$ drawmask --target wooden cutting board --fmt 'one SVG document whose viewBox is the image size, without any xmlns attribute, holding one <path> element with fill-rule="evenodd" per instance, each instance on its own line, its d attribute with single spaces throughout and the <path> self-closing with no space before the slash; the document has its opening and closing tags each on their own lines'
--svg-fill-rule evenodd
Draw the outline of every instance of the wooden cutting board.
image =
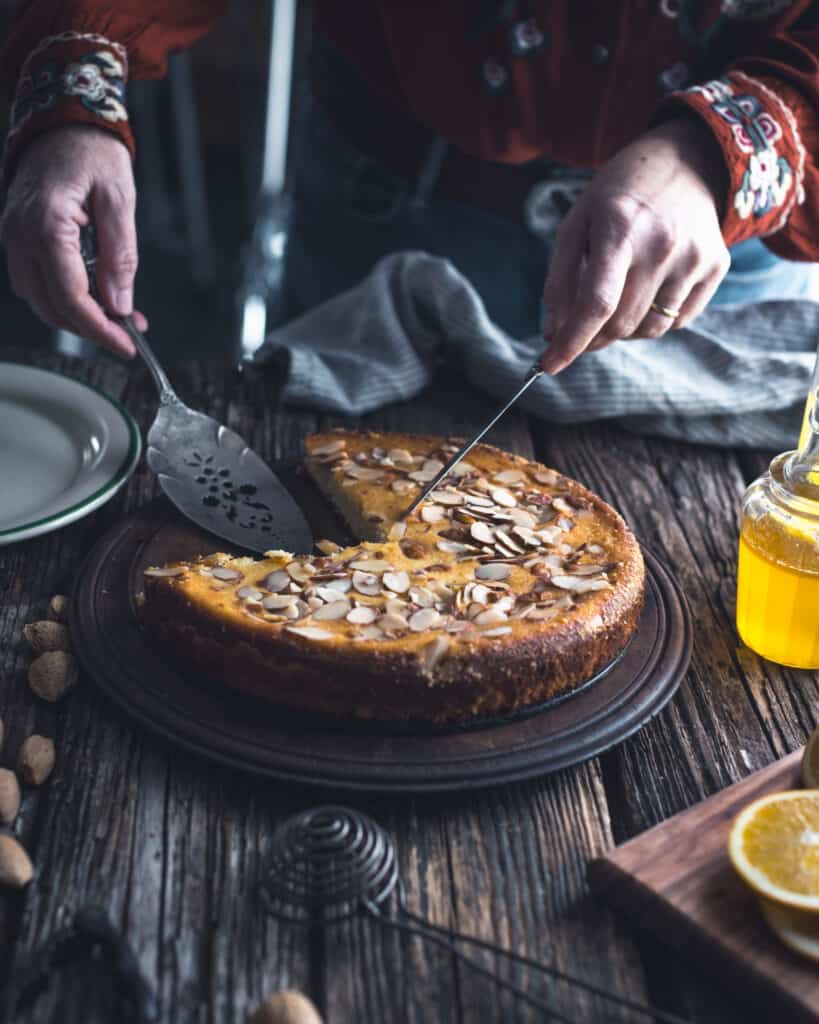
<svg viewBox="0 0 819 1024">
<path fill-rule="evenodd" d="M 764 923 L 754 896 L 734 873 L 725 844 L 733 817 L 748 803 L 768 793 L 799 787 L 800 750 L 627 842 L 590 864 L 588 878 L 594 892 L 626 913 L 637 924 L 716 976 L 720 981 L 768 1012 L 758 1018 L 778 1022 L 819 1022 L 819 964 L 796 955 L 779 942 Z"/>
</svg>

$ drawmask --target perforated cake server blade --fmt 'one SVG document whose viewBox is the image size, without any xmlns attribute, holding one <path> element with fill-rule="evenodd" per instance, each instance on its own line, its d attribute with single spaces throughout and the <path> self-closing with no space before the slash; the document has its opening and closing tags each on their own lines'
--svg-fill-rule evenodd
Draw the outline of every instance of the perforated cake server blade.
<svg viewBox="0 0 819 1024">
<path fill-rule="evenodd" d="M 242 437 L 211 417 L 190 408 L 180 400 L 148 343 L 130 317 L 119 317 L 107 314 L 126 330 L 149 369 L 159 392 L 159 411 L 147 435 L 146 456 L 148 465 L 157 475 L 162 490 L 183 514 L 199 526 L 239 547 L 256 552 L 279 549 L 300 553 L 310 552 L 314 544 L 310 527 L 296 502 L 270 468 L 248 445 Z M 93 233 L 83 231 L 82 248 L 93 292 L 96 297 L 95 278 L 96 245 Z"/>
</svg>

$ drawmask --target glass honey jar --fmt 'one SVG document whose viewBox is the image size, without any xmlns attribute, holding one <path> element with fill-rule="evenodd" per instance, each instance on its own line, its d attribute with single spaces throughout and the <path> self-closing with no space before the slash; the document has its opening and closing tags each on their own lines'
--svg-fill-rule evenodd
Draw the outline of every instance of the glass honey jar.
<svg viewBox="0 0 819 1024">
<path fill-rule="evenodd" d="M 766 473 L 749 486 L 743 498 L 740 530 L 737 605 L 737 628 L 743 642 L 761 656 L 780 664 L 803 669 L 819 669 L 819 356 L 807 400 L 798 450 L 776 456 Z"/>
</svg>

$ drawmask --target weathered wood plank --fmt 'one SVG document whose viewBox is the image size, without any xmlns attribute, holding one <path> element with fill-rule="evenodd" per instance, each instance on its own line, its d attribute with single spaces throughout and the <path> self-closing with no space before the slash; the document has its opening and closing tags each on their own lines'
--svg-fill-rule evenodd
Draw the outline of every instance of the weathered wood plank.
<svg viewBox="0 0 819 1024">
<path fill-rule="evenodd" d="M 447 800 L 414 801 L 406 808 L 392 809 L 384 822 L 398 841 L 410 907 L 439 924 L 482 937 L 637 998 L 646 997 L 641 965 L 623 927 L 605 910 L 586 898 L 584 875 L 586 861 L 611 845 L 612 839 L 600 767 L 594 762 L 546 780 Z M 452 969 L 442 954 L 416 940 L 408 949 L 406 942 L 380 945 L 376 954 L 370 931 L 351 925 L 336 945 L 344 950 L 343 970 L 338 953 L 326 967 L 328 1005 L 338 1008 L 339 1019 L 431 1021 L 537 1020 L 538 1014 L 504 996 L 494 984 L 481 980 L 467 967 Z M 493 400 L 465 387 L 460 377 L 446 376 L 419 398 L 365 417 L 362 426 L 468 437 L 491 413 Z M 570 1020 L 628 1020 L 595 999 L 570 989 L 547 985 L 527 970 L 511 972 L 528 993 L 543 995 Z M 534 454 L 526 417 L 513 412 L 500 423 L 488 440 L 526 456 Z M 411 966 L 412 983 L 402 980 Z M 479 961 L 488 965 L 492 960 L 478 954 Z"/>
<path fill-rule="evenodd" d="M 286 985 L 307 988 L 310 980 L 306 936 L 270 922 L 260 905 L 258 887 L 264 871 L 266 845 L 276 822 L 308 798 L 257 785 L 179 753 L 133 726 L 83 679 L 79 691 L 54 708 L 36 700 L 24 682 L 28 658 L 19 637 L 24 623 L 43 614 L 49 594 L 66 590 L 82 557 L 109 524 L 156 493 L 154 477 L 142 469 L 123 493 L 94 515 L 62 531 L 0 551 L 0 671 L 3 713 L 9 731 L 3 761 L 11 765 L 21 739 L 35 729 L 55 737 L 58 761 L 54 775 L 43 791 L 27 793 L 16 830 L 31 852 L 38 874 L 26 893 L 0 898 L 5 966 L 30 949 L 74 909 L 88 902 L 100 903 L 129 937 L 147 977 L 159 988 L 164 1021 L 194 1022 L 239 1020 L 264 993 Z M 180 391 L 203 408 L 225 415 L 274 458 L 297 452 L 300 437 L 313 421 L 293 415 L 284 420 L 265 400 L 265 381 L 242 382 L 235 403 L 226 399 L 234 384 L 190 366 L 180 377 Z M 126 369 L 108 362 L 81 363 L 41 357 L 36 361 L 92 381 L 125 402 L 145 428 L 154 414 L 155 396 L 143 368 Z M 71 977 L 62 980 L 20 1020 L 78 1022 L 112 1020 L 112 999 L 82 990 Z"/>
<path fill-rule="evenodd" d="M 10 764 L 23 737 L 35 729 L 56 738 L 59 767 L 43 791 L 27 793 L 17 830 L 32 852 L 39 874 L 26 894 L 0 897 L 0 932 L 6 964 L 31 947 L 71 909 L 90 899 L 102 902 L 128 933 L 146 973 L 161 988 L 163 1023 L 242 1021 L 250 1002 L 286 983 L 310 991 L 333 1021 L 454 1021 L 534 1019 L 443 954 L 406 938 L 387 939 L 364 921 L 341 926 L 319 941 L 266 920 L 257 898 L 270 836 L 283 815 L 320 801 L 323 796 L 255 783 L 176 752 L 133 726 L 85 681 L 78 693 L 56 708 L 43 706 L 28 692 L 20 634 L 23 623 L 41 614 L 49 594 L 66 589 L 81 559 L 105 527 L 155 494 L 156 482 L 143 468 L 122 494 L 92 517 L 53 535 L 0 551 L 0 704 L 9 732 L 2 763 Z M 546 460 L 584 480 L 622 509 L 643 538 L 676 567 L 691 600 L 697 626 L 697 649 L 689 680 L 671 707 L 635 739 L 601 759 L 546 780 L 450 799 L 363 802 L 396 838 L 410 906 L 438 923 L 490 938 L 638 999 L 652 997 L 701 1024 L 735 1019 L 723 994 L 670 963 L 668 957 L 587 896 L 584 865 L 621 837 L 632 834 L 802 742 L 816 705 L 816 678 L 773 668 L 736 647 L 730 612 L 737 501 L 744 480 L 733 455 L 635 439 L 608 429 L 534 427 L 536 447 Z M 272 460 L 298 455 L 305 432 L 339 419 L 277 408 L 272 380 L 260 374 L 237 382 L 231 373 L 190 364 L 174 372 L 182 398 L 226 420 Z M 421 397 L 362 419 L 365 425 L 465 435 L 483 420 L 493 403 L 449 375 Z M 94 381 L 124 401 L 145 428 L 153 415 L 154 397 L 145 369 L 101 361 L 85 364 L 39 356 L 36 361 Z M 110 1019 L 111 1000 L 84 991 L 86 974 L 61 982 L 24 1020 L 96 1021 Z M 553 1005 L 573 1020 L 628 1020 L 591 998 L 555 989 Z M 531 456 L 533 436 L 524 417 L 512 413 L 494 432 L 494 442 Z M 527 973 L 519 978 L 530 991 L 544 991 Z"/>
</svg>

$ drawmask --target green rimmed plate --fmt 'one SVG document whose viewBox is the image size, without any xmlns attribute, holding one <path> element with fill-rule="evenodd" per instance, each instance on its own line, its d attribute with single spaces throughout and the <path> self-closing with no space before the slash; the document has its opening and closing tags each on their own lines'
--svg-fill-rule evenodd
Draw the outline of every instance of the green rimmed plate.
<svg viewBox="0 0 819 1024">
<path fill-rule="evenodd" d="M 141 437 L 136 423 L 122 406 L 90 385 L 48 371 L 20 364 L 0 362 L 0 546 L 56 530 L 91 513 L 111 498 L 128 479 L 141 455 Z"/>
</svg>

